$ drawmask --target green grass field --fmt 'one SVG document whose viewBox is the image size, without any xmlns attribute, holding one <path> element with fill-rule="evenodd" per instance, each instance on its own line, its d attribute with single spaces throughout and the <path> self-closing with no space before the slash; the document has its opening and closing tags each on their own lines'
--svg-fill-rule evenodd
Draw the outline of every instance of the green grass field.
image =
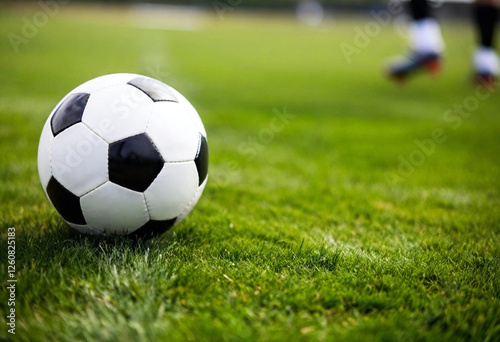
<svg viewBox="0 0 500 342">
<path fill-rule="evenodd" d="M 383 78 L 381 70 L 386 57 L 404 51 L 404 42 L 390 26 L 385 28 L 348 63 L 338 48 L 343 43 L 353 44 L 356 26 L 362 29 L 368 20 L 340 18 L 316 29 L 303 26 L 287 16 L 252 16 L 237 8 L 220 21 L 214 13 L 194 31 L 147 28 L 128 10 L 74 8 L 67 5 L 15 53 L 7 37 L 8 32 L 22 33 L 23 17 L 31 18 L 38 8 L 4 8 L 0 12 L 0 211 L 1 243 L 0 340 L 30 341 L 500 341 L 500 99 L 498 93 L 476 93 L 476 87 L 469 82 L 473 32 L 468 23 L 445 23 L 443 29 L 447 44 L 446 66 L 438 79 L 422 76 L 400 89 Z M 162 237 L 138 243 L 125 239 L 99 240 L 81 236 L 67 228 L 45 197 L 37 175 L 36 157 L 39 135 L 50 110 L 72 88 L 94 77 L 115 72 L 134 72 L 156 77 L 180 90 L 196 106 L 207 128 L 211 158 L 209 183 L 201 200 L 188 218 Z M 16 336 L 7 333 L 7 227 L 16 227 Z M 439 138 L 426 155 L 415 141 L 427 143 L 435 134 Z M 276 112 L 290 116 L 277 129 Z M 467 106 L 460 115 L 457 105 Z"/>
</svg>

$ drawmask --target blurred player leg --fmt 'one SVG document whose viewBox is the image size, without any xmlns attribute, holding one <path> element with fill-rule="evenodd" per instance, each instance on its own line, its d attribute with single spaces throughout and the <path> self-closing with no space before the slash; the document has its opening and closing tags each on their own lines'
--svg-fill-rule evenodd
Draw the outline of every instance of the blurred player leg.
<svg viewBox="0 0 500 342">
<path fill-rule="evenodd" d="M 499 74 L 500 65 L 499 58 L 495 50 L 494 44 L 495 42 L 495 30 L 498 20 L 499 12 L 498 8 L 500 4 L 500 1 L 488 0 L 477 0 L 475 8 L 475 19 L 478 32 L 478 46 L 474 53 L 473 59 L 473 63 L 476 81 L 488 85 L 495 85 Z"/>
<path fill-rule="evenodd" d="M 390 64 L 387 71 L 389 76 L 397 81 L 402 82 L 409 76 L 423 70 L 435 74 L 439 71 L 440 67 L 441 57 L 444 47 L 442 36 L 438 22 L 432 17 L 430 8 L 427 0 L 410 0 L 410 10 L 412 17 L 412 21 L 409 28 L 410 50 L 407 55 Z"/>
</svg>

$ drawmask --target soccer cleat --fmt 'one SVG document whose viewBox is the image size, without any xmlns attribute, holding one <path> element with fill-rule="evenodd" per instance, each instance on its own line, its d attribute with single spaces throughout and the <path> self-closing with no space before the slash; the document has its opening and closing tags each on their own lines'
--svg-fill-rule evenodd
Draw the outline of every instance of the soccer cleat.
<svg viewBox="0 0 500 342">
<path fill-rule="evenodd" d="M 441 68 L 441 56 L 437 53 L 426 53 L 424 54 L 414 52 L 393 63 L 387 68 L 387 76 L 399 83 L 404 83 L 408 77 L 422 71 L 427 72 L 434 76 L 438 74 Z"/>
<path fill-rule="evenodd" d="M 475 76 L 475 82 L 478 84 L 483 85 L 486 89 L 495 88 L 498 84 L 498 79 L 496 75 L 492 73 L 478 72 Z"/>
<path fill-rule="evenodd" d="M 497 85 L 499 70 L 500 72 L 500 60 L 497 54 L 493 48 L 487 47 L 480 47 L 474 52 L 473 59 L 473 64 L 475 72 L 475 81 L 479 84 L 481 84 L 487 88 L 491 88 Z"/>
</svg>

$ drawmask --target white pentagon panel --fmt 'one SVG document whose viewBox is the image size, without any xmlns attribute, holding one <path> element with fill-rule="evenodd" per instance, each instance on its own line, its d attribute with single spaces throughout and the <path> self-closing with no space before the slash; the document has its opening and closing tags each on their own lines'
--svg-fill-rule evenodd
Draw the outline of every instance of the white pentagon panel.
<svg viewBox="0 0 500 342">
<path fill-rule="evenodd" d="M 50 162 L 51 158 L 51 149 L 53 138 L 50 125 L 49 119 L 45 124 L 42 131 L 39 143 L 38 154 L 38 171 L 40 180 L 42 184 L 44 190 L 45 190 L 52 174 L 51 173 L 51 167 Z"/>
<path fill-rule="evenodd" d="M 83 124 L 79 123 L 61 132 L 53 139 L 51 165 L 52 173 L 57 180 L 67 189 L 77 196 L 81 196 L 86 193 L 96 188 L 108 180 L 108 144 Z"/>
<path fill-rule="evenodd" d="M 80 233 L 84 234 L 88 234 L 96 236 L 104 236 L 105 234 L 88 226 L 89 225 L 81 225 L 70 223 L 66 221 L 67 224 L 72 228 L 76 230 Z"/>
<path fill-rule="evenodd" d="M 166 162 L 177 162 L 194 160 L 197 151 L 199 139 L 199 134 L 192 121 L 187 115 L 183 107 L 179 103 L 173 102 L 155 102 L 149 125 L 146 130 L 146 132 L 160 152 Z"/>
<path fill-rule="evenodd" d="M 73 93 L 88 93 L 90 94 L 99 90 L 110 87 L 116 85 L 125 84 L 132 79 L 138 76 L 134 74 L 120 73 L 116 73 L 118 74 L 113 74 L 101 76 L 88 81 L 84 83 L 72 90 L 70 94 Z"/>
<path fill-rule="evenodd" d="M 208 180 L 208 175 L 207 177 L 203 183 L 199 186 L 195 194 L 195 195 L 189 204 L 188 204 L 177 218 L 175 225 L 182 221 L 192 210 L 199 200 L 200 199 Z"/>
<path fill-rule="evenodd" d="M 148 96 L 138 89 L 130 85 L 122 84 L 100 90 L 92 93 L 86 105 L 82 120 L 87 126 L 109 143 L 111 143 L 137 134 L 144 133 L 151 114 L 154 102 Z"/>
<path fill-rule="evenodd" d="M 143 194 L 122 187 L 108 181 L 107 183 L 82 197 L 80 201 L 83 214 L 88 225 L 97 230 L 109 235 L 115 234 L 120 235 L 131 233 L 142 226 L 149 220 L 149 216 Z"/>
<path fill-rule="evenodd" d="M 200 133 L 204 136 L 207 137 L 206 131 L 203 124 L 201 119 L 198 113 L 192 104 L 181 94 L 178 91 L 171 87 L 169 87 L 174 93 L 177 98 L 179 102 L 184 108 L 186 112 L 190 117 L 199 133 Z"/>
<path fill-rule="evenodd" d="M 198 186 L 198 176 L 195 162 L 191 161 L 190 162 L 172 163 L 165 164 L 161 172 L 154 181 L 144 193 L 145 198 L 151 220 L 168 220 L 176 217 L 189 205 L 196 194 Z"/>
</svg>

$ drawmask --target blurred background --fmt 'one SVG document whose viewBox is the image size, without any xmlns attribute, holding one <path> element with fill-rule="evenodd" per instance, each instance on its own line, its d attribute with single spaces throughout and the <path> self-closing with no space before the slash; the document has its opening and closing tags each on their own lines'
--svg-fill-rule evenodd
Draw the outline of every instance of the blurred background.
<svg viewBox="0 0 500 342">
<path fill-rule="evenodd" d="M 407 2 L 407 0 L 393 0 L 389 1 L 379 0 L 268 0 L 189 0 L 185 1 L 175 0 L 152 0 L 148 1 L 132 0 L 61 0 L 56 2 L 61 4 L 70 2 L 72 3 L 134 5 L 169 5 L 204 8 L 202 9 L 228 11 L 232 8 L 236 7 L 247 10 L 258 10 L 291 12 L 296 11 L 311 14 L 317 14 L 322 9 L 326 15 L 332 15 L 336 12 L 339 13 L 366 13 L 370 10 L 376 9 L 385 8 L 389 2 Z M 469 5 L 474 0 L 435 0 L 431 1 L 432 5 L 436 10 L 438 15 L 447 17 L 464 16 L 469 16 Z M 36 3 L 38 0 L 24 0 L 20 1 L 12 0 L 5 0 L 2 2 L 13 5 Z"/>
<path fill-rule="evenodd" d="M 414 138 L 427 136 L 437 126 L 450 127 L 443 119 L 444 113 L 476 91 L 470 80 L 475 31 L 471 23 L 471 2 L 459 0 L 433 2 L 437 17 L 443 21 L 443 33 L 447 45 L 444 70 L 439 78 L 417 77 L 402 90 L 384 78 L 383 68 L 388 58 L 407 51 L 406 14 L 400 2 L 372 1 L 211 0 L 173 1 L 49 1 L 1 1 L 0 6 L 1 31 L 4 38 L 0 42 L 0 77 L 3 93 L 0 97 L 0 109 L 5 121 L 6 140 L 21 142 L 22 137 L 12 120 L 24 120 L 8 114 L 22 112 L 30 121 L 24 144 L 31 149 L 25 160 L 32 175 L 36 175 L 34 161 L 38 135 L 45 119 L 53 107 L 69 90 L 94 77 L 115 72 L 133 72 L 157 78 L 177 88 L 195 105 L 206 125 L 214 147 L 212 181 L 223 186 L 247 182 L 261 173 L 251 173 L 252 168 L 280 163 L 291 169 L 290 161 L 319 154 L 323 163 L 337 165 L 328 172 L 386 184 L 385 175 L 400 166 L 399 155 L 408 155 L 415 147 Z M 275 111 L 284 108 L 298 116 L 287 128 L 274 135 L 270 141 L 258 142 L 249 149 L 244 145 L 268 125 Z M 452 133 L 466 137 L 450 140 L 442 149 L 457 149 L 462 157 L 466 151 L 494 152 L 476 147 L 487 142 L 468 137 L 464 129 Z M 465 175 L 457 171 L 445 179 L 430 177 L 436 165 L 424 163 L 410 176 L 413 182 L 460 182 Z M 493 129 L 493 116 L 486 114 L 467 121 L 479 132 Z M 455 153 L 443 154 L 443 158 L 434 161 L 448 166 L 446 158 L 453 158 L 455 167 L 461 170 L 463 161 Z M 490 112 L 493 104 L 488 101 L 481 103 L 479 111 Z M 307 165 L 312 171 L 301 182 L 315 176 L 316 161 Z M 486 158 L 473 166 L 481 168 L 497 159 Z M 464 149 L 462 145 L 468 139 L 474 141 Z"/>
</svg>

